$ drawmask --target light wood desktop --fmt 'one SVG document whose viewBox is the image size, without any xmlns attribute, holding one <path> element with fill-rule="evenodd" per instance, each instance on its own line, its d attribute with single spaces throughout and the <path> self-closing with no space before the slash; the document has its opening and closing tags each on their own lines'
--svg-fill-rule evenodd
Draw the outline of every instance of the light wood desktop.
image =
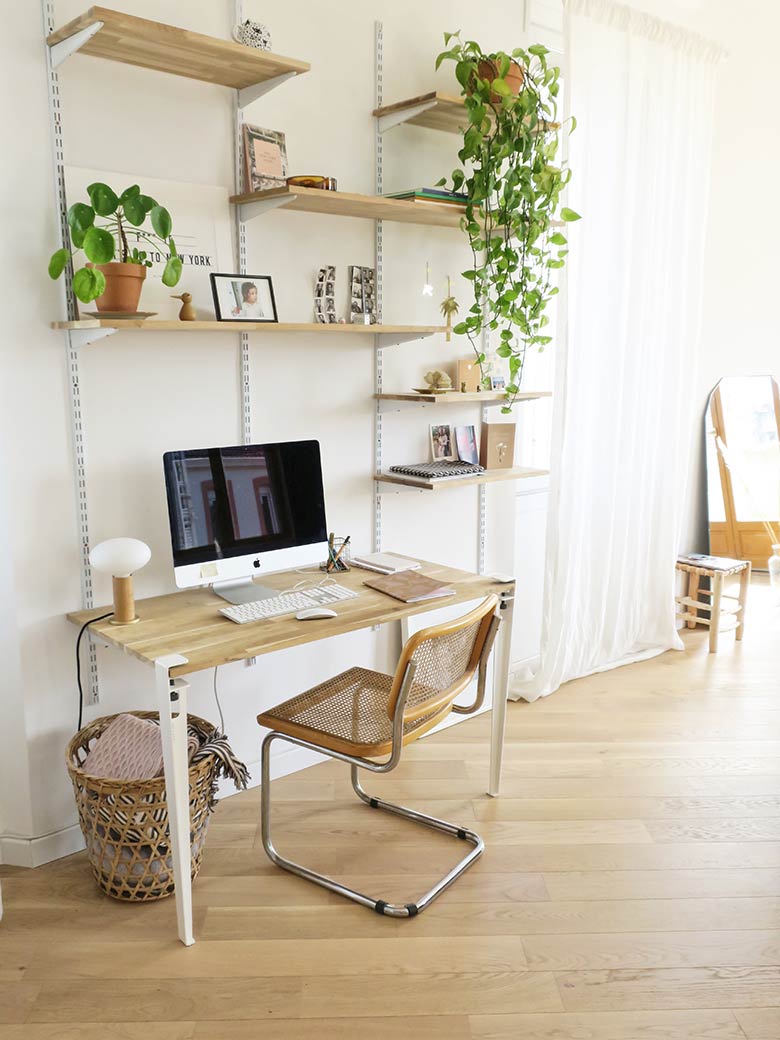
<svg viewBox="0 0 780 1040">
<path fill-rule="evenodd" d="M 111 625 L 107 620 L 90 626 L 90 632 L 107 643 L 153 666 L 163 741 L 164 769 L 168 799 L 179 937 L 185 945 L 193 944 L 191 886 L 189 856 L 189 813 L 186 722 L 186 676 L 199 671 L 390 622 L 400 622 L 404 637 L 410 617 L 448 605 L 476 601 L 493 592 L 499 596 L 502 624 L 495 653 L 490 768 L 488 793 L 497 797 L 499 789 L 506 708 L 510 646 L 515 585 L 421 560 L 422 572 L 454 586 L 456 595 L 444 599 L 406 605 L 362 584 L 370 572 L 355 568 L 335 576 L 339 584 L 359 591 L 359 596 L 333 605 L 338 617 L 313 621 L 300 621 L 289 615 L 238 626 L 217 612 L 226 602 L 207 587 L 136 601 L 137 623 L 126 626 Z M 263 584 L 282 591 L 307 578 L 318 579 L 319 571 L 293 571 L 261 576 Z M 109 611 L 110 606 L 68 613 L 68 619 L 78 626 Z"/>
</svg>

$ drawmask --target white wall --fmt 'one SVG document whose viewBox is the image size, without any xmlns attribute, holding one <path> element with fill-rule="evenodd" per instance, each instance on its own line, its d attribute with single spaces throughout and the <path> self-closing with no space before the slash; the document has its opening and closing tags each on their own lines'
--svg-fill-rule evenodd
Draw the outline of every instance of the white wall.
<svg viewBox="0 0 780 1040">
<path fill-rule="evenodd" d="M 46 278 L 47 257 L 56 244 L 42 24 L 38 3 L 31 0 L 7 13 L 0 86 L 7 150 L 0 177 L 3 204 L 4 320 L 0 453 L 8 507 L 2 511 L 3 543 L 3 728 L 13 735 L 12 783 L 3 775 L 0 831 L 38 838 L 74 824 L 75 814 L 62 756 L 77 719 L 73 650 L 76 632 L 63 615 L 80 604 L 79 568 L 63 337 L 47 328 L 61 314 L 59 289 Z M 205 335 L 181 337 L 118 335 L 81 352 L 81 388 L 85 421 L 91 542 L 124 533 L 140 537 L 153 547 L 152 563 L 136 577 L 139 597 L 173 590 L 160 455 L 169 449 L 239 441 L 238 337 Z M 489 46 L 522 42 L 522 13 L 510 0 L 475 9 L 467 0 L 356 4 L 294 5 L 268 0 L 246 10 L 270 24 L 276 52 L 312 61 L 312 72 L 252 105 L 247 120 L 286 131 L 291 171 L 332 173 L 343 190 L 373 192 L 374 18 L 384 18 L 386 102 L 447 84 L 432 68 L 443 30 L 461 28 Z M 77 55 L 60 69 L 67 164 L 115 171 L 145 171 L 149 177 L 232 187 L 232 96 L 225 89 Z M 367 549 L 371 540 L 373 445 L 373 361 L 370 341 L 275 337 L 252 339 L 254 440 L 318 437 L 322 443 L 330 525 Z M 311 321 L 312 275 L 320 265 L 336 263 L 343 287 L 348 263 L 373 264 L 373 223 L 277 213 L 250 225 L 249 269 L 273 275 L 281 320 Z M 234 664 L 219 673 L 228 731 L 238 754 L 250 762 L 258 758 L 254 717 L 260 709 L 353 662 L 390 668 L 397 635 L 386 632 L 358 634 L 265 658 L 253 670 Z M 464 269 L 467 255 L 456 231 L 385 225 L 385 320 L 436 324 L 446 276 Z M 477 491 L 463 488 L 442 496 L 397 496 L 385 504 L 385 545 L 468 568 L 476 566 Z M 401 127 L 386 136 L 386 191 L 436 179 L 452 169 L 455 138 Z M 100 650 L 101 704 L 85 711 L 85 719 L 127 708 L 153 707 L 148 669 L 109 650 Z M 232 4 L 225 0 L 124 0 L 126 11 L 222 37 L 229 35 Z M 386 352 L 386 388 L 416 386 L 422 373 L 468 352 L 438 337 Z M 385 418 L 388 463 L 427 457 L 429 413 L 407 412 Z M 510 486 L 490 490 L 497 525 L 491 528 L 490 567 L 512 569 L 514 512 Z M 194 677 L 191 707 L 198 714 L 216 718 L 208 673 Z M 57 0 L 59 25 L 82 12 L 84 0 Z M 420 295 L 427 259 L 436 289 L 433 301 Z M 110 599 L 109 580 L 95 575 L 97 604 Z M 453 412 L 452 421 L 478 421 L 475 409 Z M 69 839 L 47 847 L 67 852 Z"/>
</svg>

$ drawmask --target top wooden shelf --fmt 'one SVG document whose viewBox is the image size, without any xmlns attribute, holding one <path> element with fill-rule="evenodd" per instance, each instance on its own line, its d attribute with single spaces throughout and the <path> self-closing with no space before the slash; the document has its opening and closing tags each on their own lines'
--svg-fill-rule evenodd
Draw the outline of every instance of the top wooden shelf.
<svg viewBox="0 0 780 1040">
<path fill-rule="evenodd" d="M 375 399 L 388 402 L 405 402 L 417 404 L 427 404 L 440 406 L 447 405 L 469 404 L 492 405 L 507 403 L 506 393 L 502 391 L 461 392 L 453 390 L 445 393 L 427 393 L 405 392 L 392 393 L 386 392 L 374 394 Z M 552 397 L 552 391 L 521 391 L 514 399 L 519 402 Z"/>
<path fill-rule="evenodd" d="M 46 42 L 53 50 L 53 62 L 55 66 L 77 50 L 84 54 L 206 82 L 254 92 L 245 96 L 242 103 L 247 103 L 285 79 L 308 72 L 311 67 L 308 63 L 161 23 L 96 6 L 49 35 Z"/>
<path fill-rule="evenodd" d="M 436 91 L 428 93 L 375 109 L 373 113 L 378 120 L 379 131 L 383 132 L 397 125 L 405 123 L 449 133 L 461 134 L 467 121 L 464 100 L 461 96 L 456 96 Z M 547 123 L 544 127 L 545 131 L 560 129 L 560 123 Z"/>
</svg>

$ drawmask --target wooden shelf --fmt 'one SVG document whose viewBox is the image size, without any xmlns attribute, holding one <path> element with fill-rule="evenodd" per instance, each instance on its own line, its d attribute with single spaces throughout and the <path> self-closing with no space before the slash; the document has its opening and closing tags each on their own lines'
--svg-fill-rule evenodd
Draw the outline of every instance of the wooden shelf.
<svg viewBox="0 0 780 1040">
<path fill-rule="evenodd" d="M 51 328 L 78 333 L 84 345 L 119 331 L 154 333 L 167 332 L 179 333 L 196 332 L 245 332 L 265 334 L 309 334 L 327 336 L 378 336 L 385 345 L 413 341 L 446 331 L 446 326 L 381 325 L 299 323 L 288 323 L 197 321 L 124 319 L 120 320 L 100 319 L 85 319 L 77 321 L 59 321 L 51 323 Z"/>
<path fill-rule="evenodd" d="M 392 127 L 403 123 L 455 134 L 461 134 L 467 121 L 464 99 L 458 96 L 433 91 L 390 105 L 383 106 L 374 110 L 373 114 L 378 119 L 380 132 L 384 132 Z M 547 123 L 544 128 L 546 131 L 560 129 L 560 123 Z"/>
<path fill-rule="evenodd" d="M 475 403 L 484 405 L 505 403 L 506 396 L 503 391 L 461 392 L 453 391 L 442 394 L 420 394 L 412 392 L 404 393 L 378 393 L 374 394 L 375 399 L 382 401 L 408 402 L 421 404 L 446 405 L 453 405 Z M 531 391 L 519 393 L 516 397 L 517 402 L 552 397 L 551 391 Z"/>
<path fill-rule="evenodd" d="M 436 480 L 422 479 L 395 473 L 380 473 L 375 476 L 376 481 L 386 484 L 398 485 L 419 490 L 439 491 L 456 487 L 470 486 L 503 481 L 540 477 L 549 475 L 549 470 L 536 469 L 524 467 L 512 467 L 514 468 L 488 470 L 483 473 L 472 476 L 447 478 Z"/>
<path fill-rule="evenodd" d="M 207 36 L 177 27 L 136 17 L 101 7 L 93 7 L 47 37 L 47 44 L 54 49 L 53 59 L 55 66 L 77 50 L 84 54 L 246 91 L 256 88 L 252 96 L 244 95 L 242 105 L 284 80 L 310 71 L 308 63 L 252 48 L 234 42 Z"/>
<path fill-rule="evenodd" d="M 377 196 L 328 191 L 318 189 L 298 187 L 281 187 L 260 192 L 244 194 L 231 197 L 230 202 L 241 206 L 241 220 L 248 220 L 272 209 L 283 207 L 287 210 L 377 220 L 385 220 L 422 225 L 458 228 L 464 211 L 458 206 L 418 201 L 393 199 Z"/>
</svg>

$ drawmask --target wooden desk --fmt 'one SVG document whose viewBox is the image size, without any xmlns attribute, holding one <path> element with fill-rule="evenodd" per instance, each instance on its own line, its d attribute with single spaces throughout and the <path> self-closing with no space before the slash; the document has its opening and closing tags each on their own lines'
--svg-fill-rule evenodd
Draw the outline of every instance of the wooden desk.
<svg viewBox="0 0 780 1040">
<path fill-rule="evenodd" d="M 140 622 L 120 627 L 103 620 L 90 627 L 90 631 L 106 642 L 153 666 L 163 742 L 164 771 L 168 801 L 179 937 L 185 945 L 193 944 L 189 836 L 189 800 L 186 723 L 187 674 L 390 622 L 400 622 L 405 635 L 407 619 L 443 606 L 478 600 L 492 592 L 499 596 L 502 621 L 495 657 L 489 793 L 497 797 L 500 781 L 515 584 L 500 584 L 490 578 L 420 560 L 424 573 L 455 586 L 456 594 L 445 599 L 407 605 L 362 585 L 369 572 L 358 569 L 333 575 L 340 584 L 360 592 L 359 597 L 334 604 L 338 617 L 301 623 L 291 615 L 238 626 L 217 612 L 226 603 L 207 587 L 137 601 L 136 609 Z M 263 584 L 283 591 L 307 578 L 317 579 L 319 574 L 293 571 L 261 576 Z M 67 618 L 78 626 L 111 610 L 105 607 L 70 613 Z"/>
</svg>

